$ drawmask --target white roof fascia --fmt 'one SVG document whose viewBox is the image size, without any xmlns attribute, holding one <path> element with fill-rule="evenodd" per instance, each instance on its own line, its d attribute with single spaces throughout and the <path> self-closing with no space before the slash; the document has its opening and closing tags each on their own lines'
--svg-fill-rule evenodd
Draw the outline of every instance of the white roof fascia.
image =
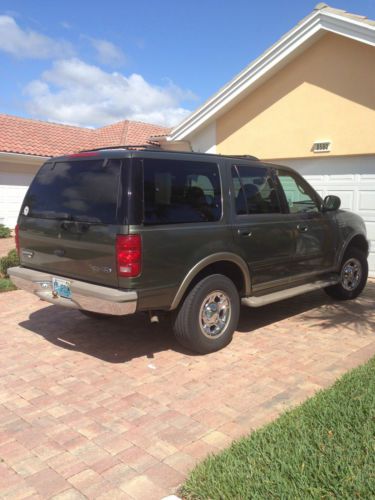
<svg viewBox="0 0 375 500">
<path fill-rule="evenodd" d="M 24 164 L 37 165 L 47 160 L 50 156 L 43 156 L 33 155 L 18 153 L 4 152 L 0 151 L 0 159 L 12 163 L 20 163 Z"/>
<path fill-rule="evenodd" d="M 290 56 L 296 52 L 298 48 L 318 34 L 319 32 L 330 31 L 375 46 L 375 26 L 327 11 L 318 10 L 313 12 L 247 67 L 174 129 L 168 137 L 168 141 L 184 140 L 202 126 L 209 123 L 216 115 L 245 91 L 250 89 L 256 82 L 282 62 L 286 62 Z"/>
<path fill-rule="evenodd" d="M 336 15 L 328 11 L 326 12 L 321 12 L 321 25 L 323 29 L 355 40 L 375 47 L 375 25 L 371 25 L 345 16 Z"/>
</svg>

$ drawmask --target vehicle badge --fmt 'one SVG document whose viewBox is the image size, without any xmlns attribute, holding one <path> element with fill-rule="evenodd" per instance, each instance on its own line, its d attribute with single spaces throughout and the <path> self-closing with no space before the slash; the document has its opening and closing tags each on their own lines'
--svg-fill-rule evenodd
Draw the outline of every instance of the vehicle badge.
<svg viewBox="0 0 375 500">
<path fill-rule="evenodd" d="M 27 206 L 25 206 L 23 212 L 23 213 L 26 217 L 29 213 L 29 207 Z"/>
</svg>

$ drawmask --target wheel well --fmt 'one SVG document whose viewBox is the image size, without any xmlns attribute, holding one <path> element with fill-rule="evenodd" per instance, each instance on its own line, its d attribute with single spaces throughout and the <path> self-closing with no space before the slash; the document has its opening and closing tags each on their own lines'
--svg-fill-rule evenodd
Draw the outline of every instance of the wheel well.
<svg viewBox="0 0 375 500">
<path fill-rule="evenodd" d="M 221 274 L 231 279 L 239 292 L 240 296 L 245 296 L 245 280 L 242 272 L 240 268 L 234 263 L 230 261 L 220 261 L 209 265 L 203 269 L 194 277 L 192 281 L 189 285 L 184 295 L 184 298 L 196 284 L 204 278 L 210 275 L 215 274 Z"/>
<path fill-rule="evenodd" d="M 361 251 L 367 255 L 368 251 L 368 243 L 365 237 L 361 235 L 356 235 L 350 242 L 347 247 L 346 251 L 351 248 L 356 248 Z"/>
</svg>

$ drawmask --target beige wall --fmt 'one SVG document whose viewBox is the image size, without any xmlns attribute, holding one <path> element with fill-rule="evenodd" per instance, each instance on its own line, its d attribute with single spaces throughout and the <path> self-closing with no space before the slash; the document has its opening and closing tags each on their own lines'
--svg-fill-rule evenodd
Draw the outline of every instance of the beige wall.
<svg viewBox="0 0 375 500">
<path fill-rule="evenodd" d="M 375 48 L 334 34 L 326 34 L 309 48 L 217 120 L 217 152 L 225 154 L 253 154 L 264 159 L 370 154 L 375 153 Z M 328 139 L 332 141 L 332 149 L 330 153 L 313 153 L 311 149 L 314 142 Z"/>
</svg>

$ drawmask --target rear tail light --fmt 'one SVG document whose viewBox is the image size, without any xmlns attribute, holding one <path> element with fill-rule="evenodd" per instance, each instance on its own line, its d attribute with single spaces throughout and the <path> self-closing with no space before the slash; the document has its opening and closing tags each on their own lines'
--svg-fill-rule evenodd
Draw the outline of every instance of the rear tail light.
<svg viewBox="0 0 375 500">
<path fill-rule="evenodd" d="M 142 250 L 141 245 L 141 239 L 140 235 L 117 235 L 116 242 L 116 252 L 118 276 L 125 277 L 136 277 L 140 275 L 141 271 Z"/>
<path fill-rule="evenodd" d="M 19 233 L 19 226 L 18 223 L 15 227 L 15 240 L 16 250 L 19 257 L 20 254 L 20 250 Z"/>
</svg>

